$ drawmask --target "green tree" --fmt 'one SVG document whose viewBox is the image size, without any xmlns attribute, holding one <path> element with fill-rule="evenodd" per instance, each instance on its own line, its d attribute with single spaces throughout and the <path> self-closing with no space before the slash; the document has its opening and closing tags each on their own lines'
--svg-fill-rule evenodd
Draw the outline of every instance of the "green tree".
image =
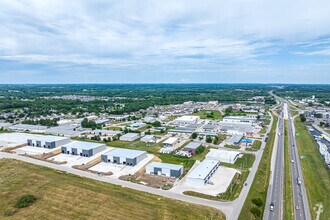
<svg viewBox="0 0 330 220">
<path fill-rule="evenodd" d="M 191 134 L 191 138 L 193 139 L 196 139 L 197 138 L 197 134 L 198 133 L 194 132 Z"/>
</svg>

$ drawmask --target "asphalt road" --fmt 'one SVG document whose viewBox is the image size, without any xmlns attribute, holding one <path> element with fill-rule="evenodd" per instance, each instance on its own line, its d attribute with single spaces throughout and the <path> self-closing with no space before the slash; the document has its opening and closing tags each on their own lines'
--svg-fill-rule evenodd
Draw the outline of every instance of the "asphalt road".
<svg viewBox="0 0 330 220">
<path fill-rule="evenodd" d="M 283 110 L 279 116 L 277 128 L 277 134 L 274 147 L 276 146 L 273 153 L 276 156 L 272 158 L 272 164 L 270 185 L 269 190 L 267 202 L 266 206 L 265 211 L 264 219 L 283 219 L 283 197 L 284 167 L 284 127 Z M 270 208 L 271 203 L 275 207 L 271 212 Z"/>
<path fill-rule="evenodd" d="M 99 176 L 95 174 L 89 172 L 78 170 L 68 166 L 60 165 L 55 164 L 43 161 L 20 155 L 7 153 L 0 151 L 0 158 L 7 158 L 20 160 L 26 162 L 51 168 L 74 174 L 80 176 L 100 181 L 114 184 L 133 189 L 150 193 L 157 195 L 188 202 L 195 204 L 208 206 L 213 207 L 222 211 L 226 215 L 226 219 L 230 220 L 234 220 L 238 219 L 240 213 L 250 189 L 259 165 L 265 146 L 265 138 L 263 138 L 261 147 L 259 151 L 255 153 L 256 158 L 249 175 L 246 181 L 247 185 L 243 187 L 239 196 L 236 200 L 228 202 L 222 202 L 211 200 L 204 199 L 196 197 L 176 193 L 169 190 L 165 190 L 157 189 L 138 184 L 109 177 L 110 176 Z M 273 118 L 270 114 L 271 118 L 271 121 L 265 136 L 267 136 L 270 131 L 273 122 Z"/>
<path fill-rule="evenodd" d="M 307 195 L 303 179 L 300 163 L 300 159 L 298 153 L 295 137 L 295 131 L 293 123 L 293 118 L 289 117 L 288 124 L 288 128 L 289 132 L 288 133 L 289 139 L 291 167 L 291 172 L 292 186 L 293 196 L 294 214 L 294 218 L 300 220 L 311 219 L 309 207 L 307 199 Z M 289 115 L 290 115 L 290 111 L 288 110 L 289 111 Z M 298 179 L 299 177 L 300 181 Z"/>
</svg>

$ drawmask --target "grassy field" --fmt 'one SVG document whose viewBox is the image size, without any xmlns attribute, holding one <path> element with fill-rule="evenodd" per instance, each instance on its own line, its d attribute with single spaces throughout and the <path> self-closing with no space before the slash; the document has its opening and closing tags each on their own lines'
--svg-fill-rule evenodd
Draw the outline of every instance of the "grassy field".
<svg viewBox="0 0 330 220">
<path fill-rule="evenodd" d="M 220 120 L 222 119 L 222 115 L 221 112 L 212 110 L 202 110 L 197 112 L 192 114 L 192 115 L 196 116 L 200 116 L 201 119 L 209 119 Z"/>
<path fill-rule="evenodd" d="M 1 178 L 0 185 L 0 219 L 58 219 L 62 220 L 69 219 L 211 219 L 224 219 L 224 215 L 217 210 L 208 207 L 200 206 L 166 198 L 114 185 L 88 179 L 54 170 L 44 167 L 25 163 L 20 161 L 5 159 L 0 159 L 0 174 Z M 21 195 L 31 194 L 37 197 L 37 201 L 29 207 L 18 209 L 12 208 Z"/>
<path fill-rule="evenodd" d="M 250 148 L 246 148 L 247 151 L 258 151 L 260 149 L 262 142 L 259 140 L 255 140 Z"/>
<path fill-rule="evenodd" d="M 240 149 L 240 146 L 231 145 L 227 144 L 225 144 L 224 147 L 234 149 Z"/>
<path fill-rule="evenodd" d="M 253 219 L 262 219 L 263 211 L 264 211 L 268 188 L 270 176 L 270 166 L 273 147 L 275 136 L 275 131 L 278 119 L 277 116 L 273 115 L 274 118 L 271 130 L 269 134 L 267 143 L 264 150 L 256 175 L 253 182 L 246 200 L 240 214 L 239 218 L 240 220 Z M 263 204 L 259 207 L 253 203 L 252 199 L 261 199 Z"/>
<path fill-rule="evenodd" d="M 284 140 L 284 167 L 285 171 L 284 180 L 284 199 L 283 204 L 284 202 L 284 219 L 292 220 L 293 218 L 293 208 L 294 210 L 293 204 L 292 197 L 293 199 L 292 190 L 291 171 L 290 163 L 290 152 L 288 136 L 288 123 L 286 119 L 285 123 Z"/>
<path fill-rule="evenodd" d="M 320 219 L 330 219 L 330 201 L 329 197 L 330 187 L 330 174 L 329 170 L 325 167 L 324 161 L 321 155 L 319 154 L 317 146 L 313 139 L 313 138 L 307 130 L 304 124 L 300 121 L 298 116 L 295 121 L 295 125 L 296 131 L 300 135 L 296 137 L 299 155 L 305 157 L 301 161 L 302 170 L 308 197 L 309 204 L 312 216 L 312 219 L 316 219 L 316 210 L 318 210 L 319 206 L 323 206 L 323 211 L 320 215 Z"/>
</svg>

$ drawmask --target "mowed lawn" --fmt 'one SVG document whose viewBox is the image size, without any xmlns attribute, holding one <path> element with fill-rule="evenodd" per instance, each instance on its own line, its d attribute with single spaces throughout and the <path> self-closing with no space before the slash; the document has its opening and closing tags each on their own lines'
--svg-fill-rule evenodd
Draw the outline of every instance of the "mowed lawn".
<svg viewBox="0 0 330 220">
<path fill-rule="evenodd" d="M 313 138 L 307 130 L 304 124 L 300 120 L 298 116 L 295 121 L 295 125 L 296 131 L 300 136 L 296 137 L 299 155 L 305 157 L 299 161 L 301 161 L 302 170 L 308 197 L 310 209 L 312 215 L 312 219 L 316 219 L 316 212 L 319 208 L 319 206 L 321 203 L 323 207 L 322 209 L 323 211 L 320 215 L 320 219 L 330 219 L 330 173 L 327 169 L 325 165 L 324 161 L 321 155 L 319 154 L 317 146 L 313 139 Z"/>
<path fill-rule="evenodd" d="M 207 207 L 195 205 L 147 193 L 141 192 L 126 188 L 81 177 L 40 166 L 34 165 L 19 161 L 7 159 L 0 159 L 0 219 L 104 219 L 211 219 L 225 219 L 224 215 L 219 211 L 215 209 Z M 31 194 L 37 197 L 37 202 L 28 207 L 20 209 L 11 216 L 5 217 L 6 214 L 13 212 L 13 206 L 19 197 L 26 194 Z"/>
</svg>

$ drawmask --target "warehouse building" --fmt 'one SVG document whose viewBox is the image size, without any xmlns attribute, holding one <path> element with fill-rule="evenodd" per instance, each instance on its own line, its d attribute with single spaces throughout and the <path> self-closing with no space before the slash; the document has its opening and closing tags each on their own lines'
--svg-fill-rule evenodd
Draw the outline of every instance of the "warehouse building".
<svg viewBox="0 0 330 220">
<path fill-rule="evenodd" d="M 106 145 L 104 144 L 88 142 L 76 141 L 72 141 L 74 142 L 71 142 L 62 146 L 61 149 L 62 153 L 65 154 L 79 155 L 85 157 L 90 157 L 106 149 Z"/>
<path fill-rule="evenodd" d="M 228 145 L 233 145 L 238 146 L 241 142 L 243 138 L 243 136 L 241 135 L 233 135 L 233 136 L 229 138 L 226 142 Z"/>
<path fill-rule="evenodd" d="M 28 146 L 32 146 L 46 148 L 52 149 L 67 144 L 71 141 L 70 139 L 66 137 L 50 136 L 35 136 L 32 138 L 27 139 L 27 144 Z"/>
<path fill-rule="evenodd" d="M 147 152 L 145 151 L 134 150 L 121 148 L 116 148 L 118 149 L 115 149 L 102 155 L 101 156 L 103 162 L 111 163 L 122 164 L 133 166 L 137 165 L 140 162 L 144 159 L 147 158 Z"/>
<path fill-rule="evenodd" d="M 141 142 L 148 143 L 155 143 L 156 142 L 156 138 L 155 135 L 145 135 L 145 136 L 141 138 Z"/>
<path fill-rule="evenodd" d="M 164 141 L 162 145 L 165 147 L 173 147 L 177 142 L 178 144 L 178 138 L 172 137 L 168 138 L 168 139 Z"/>
<path fill-rule="evenodd" d="M 181 125 L 196 124 L 200 119 L 200 117 L 198 116 L 183 116 L 178 118 L 174 120 L 173 120 L 172 124 Z"/>
<path fill-rule="evenodd" d="M 173 164 L 156 162 L 152 162 L 146 166 L 146 173 L 149 174 L 158 175 L 162 176 L 179 178 L 182 175 L 183 171 L 183 166 L 181 165 L 177 165 Z"/>
<path fill-rule="evenodd" d="M 121 131 L 111 130 L 95 129 L 97 130 L 93 130 L 92 129 L 91 134 L 95 135 L 99 135 L 102 140 L 106 138 L 111 138 L 111 141 L 113 137 L 121 135 L 125 132 Z"/>
<path fill-rule="evenodd" d="M 246 116 L 230 116 L 224 117 L 222 121 L 226 123 L 237 123 L 252 124 L 257 122 L 257 117 L 253 115 L 254 116 L 249 116 L 250 115 Z"/>
<path fill-rule="evenodd" d="M 4 129 L 5 130 L 12 126 L 12 124 L 8 123 L 0 123 L 0 129 Z"/>
<path fill-rule="evenodd" d="M 201 146 L 201 144 L 197 142 L 191 141 L 191 142 L 187 144 L 187 145 L 182 148 L 182 151 L 185 151 L 189 153 L 194 154 L 196 153 L 196 149 Z"/>
<path fill-rule="evenodd" d="M 122 135 L 119 139 L 122 141 L 132 141 L 137 140 L 140 136 L 140 134 L 138 133 L 128 133 L 124 135 Z"/>
<path fill-rule="evenodd" d="M 240 154 L 240 152 L 234 151 L 229 151 L 217 149 L 210 149 L 209 153 L 205 156 L 205 159 L 214 160 L 219 160 L 220 162 L 231 163 L 231 164 L 235 163 L 236 160 Z"/>
<path fill-rule="evenodd" d="M 146 123 L 142 123 L 138 122 L 136 123 L 130 124 L 128 127 L 133 130 L 137 130 L 146 126 Z"/>
<path fill-rule="evenodd" d="M 209 180 L 216 171 L 220 165 L 220 161 L 218 160 L 213 160 L 205 159 L 187 175 L 186 179 L 186 183 L 192 184 L 195 185 L 202 185 L 200 186 L 207 184 Z"/>
</svg>

